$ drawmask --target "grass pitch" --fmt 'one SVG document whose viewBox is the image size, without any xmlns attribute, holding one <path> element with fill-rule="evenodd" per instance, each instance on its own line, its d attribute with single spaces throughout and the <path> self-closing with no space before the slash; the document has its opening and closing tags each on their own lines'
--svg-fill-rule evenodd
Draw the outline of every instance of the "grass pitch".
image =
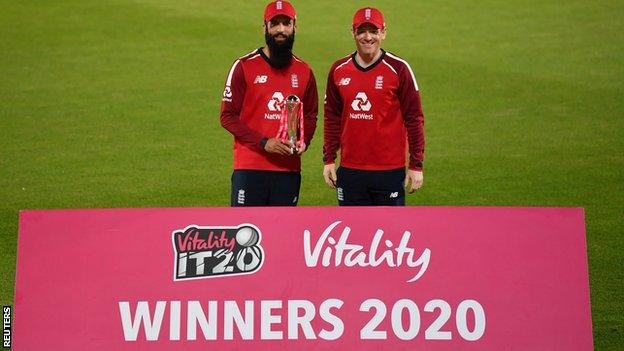
<svg viewBox="0 0 624 351">
<path fill-rule="evenodd" d="M 586 214 L 594 339 L 597 350 L 618 350 L 624 341 L 624 282 L 622 213 L 624 209 L 624 83 L 624 4 L 619 1 L 481 1 L 348 1 L 293 1 L 299 13 L 295 52 L 313 67 L 322 97 L 330 63 L 355 49 L 348 31 L 353 10 L 373 3 L 385 13 L 389 29 L 384 47 L 407 60 L 414 70 L 423 96 L 427 139 L 424 188 L 407 199 L 410 205 L 584 206 Z M 13 303 L 17 222 L 19 209 L 72 208 L 228 206 L 231 161 L 231 136 L 219 126 L 219 106 L 225 75 L 234 59 L 262 45 L 262 13 L 265 2 L 138 0 L 114 0 L 108 1 L 0 2 L 0 263 L 0 295 L 3 305 Z M 322 121 L 310 149 L 304 156 L 300 205 L 334 205 L 334 196 L 321 179 Z"/>
</svg>

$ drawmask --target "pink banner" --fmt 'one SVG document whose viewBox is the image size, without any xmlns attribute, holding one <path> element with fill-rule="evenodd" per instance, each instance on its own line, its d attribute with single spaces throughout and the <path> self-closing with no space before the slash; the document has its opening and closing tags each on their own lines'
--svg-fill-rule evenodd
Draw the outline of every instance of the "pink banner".
<svg viewBox="0 0 624 351">
<path fill-rule="evenodd" d="M 83 350 L 240 350 L 244 348 L 255 350 L 593 350 L 583 209 L 571 208 L 479 208 L 436 207 L 370 208 L 302 207 L 294 208 L 224 208 L 21 211 L 14 314 L 14 350 L 54 349 Z"/>
</svg>

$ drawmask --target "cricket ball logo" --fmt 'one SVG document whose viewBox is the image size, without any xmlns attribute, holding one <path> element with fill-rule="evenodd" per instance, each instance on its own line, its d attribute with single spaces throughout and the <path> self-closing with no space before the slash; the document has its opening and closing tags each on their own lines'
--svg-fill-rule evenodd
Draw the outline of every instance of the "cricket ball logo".
<svg viewBox="0 0 624 351">
<path fill-rule="evenodd" d="M 246 223 L 235 227 L 203 227 L 192 225 L 180 230 L 173 231 L 172 236 L 175 258 L 174 281 L 248 274 L 254 273 L 262 266 L 264 258 L 264 251 L 260 245 L 261 237 L 261 232 L 255 225 Z"/>
</svg>

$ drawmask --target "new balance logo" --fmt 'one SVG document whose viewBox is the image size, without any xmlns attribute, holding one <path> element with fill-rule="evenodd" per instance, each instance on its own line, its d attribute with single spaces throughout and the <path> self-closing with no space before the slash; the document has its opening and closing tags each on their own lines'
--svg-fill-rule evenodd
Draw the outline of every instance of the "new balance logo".
<svg viewBox="0 0 624 351">
<path fill-rule="evenodd" d="M 280 92 L 275 92 L 272 96 L 267 105 L 267 108 L 271 111 L 280 111 L 280 104 L 284 99 L 284 95 Z"/>
<path fill-rule="evenodd" d="M 352 78 L 341 78 L 338 84 L 338 86 L 345 86 L 349 84 L 351 79 Z"/>
<path fill-rule="evenodd" d="M 392 192 L 389 197 L 392 198 L 398 198 L 398 192 Z"/>
<path fill-rule="evenodd" d="M 354 111 L 370 111 L 372 105 L 367 96 L 364 92 L 359 92 L 356 96 L 351 105 L 351 106 Z"/>
<path fill-rule="evenodd" d="M 257 75 L 255 78 L 253 85 L 254 84 L 263 84 L 267 82 L 268 78 L 268 76 L 266 75 Z"/>
</svg>

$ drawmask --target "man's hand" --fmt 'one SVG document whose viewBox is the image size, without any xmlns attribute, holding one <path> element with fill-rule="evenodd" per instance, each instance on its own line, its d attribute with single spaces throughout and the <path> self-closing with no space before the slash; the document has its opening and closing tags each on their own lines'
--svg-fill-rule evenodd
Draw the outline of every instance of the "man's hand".
<svg viewBox="0 0 624 351">
<path fill-rule="evenodd" d="M 268 139 L 264 147 L 265 151 L 269 152 L 270 153 L 275 153 L 283 155 L 292 155 L 293 153 L 292 149 L 290 144 L 284 143 L 278 139 L 276 138 L 271 138 L 269 139 Z"/>
<path fill-rule="evenodd" d="M 409 192 L 410 194 L 419 189 L 423 184 L 423 175 L 422 171 L 419 171 L 408 169 L 406 175 L 404 182 L 406 188 Z"/>
<path fill-rule="evenodd" d="M 337 177 L 335 168 L 335 164 L 331 163 L 333 164 L 330 164 L 324 165 L 323 174 L 324 179 L 327 185 L 333 189 L 337 188 L 336 187 Z"/>
<path fill-rule="evenodd" d="M 304 141 L 299 141 L 301 142 L 298 142 L 297 150 L 296 150 L 298 155 L 300 155 L 306 151 L 307 147 L 307 146 Z"/>
</svg>

